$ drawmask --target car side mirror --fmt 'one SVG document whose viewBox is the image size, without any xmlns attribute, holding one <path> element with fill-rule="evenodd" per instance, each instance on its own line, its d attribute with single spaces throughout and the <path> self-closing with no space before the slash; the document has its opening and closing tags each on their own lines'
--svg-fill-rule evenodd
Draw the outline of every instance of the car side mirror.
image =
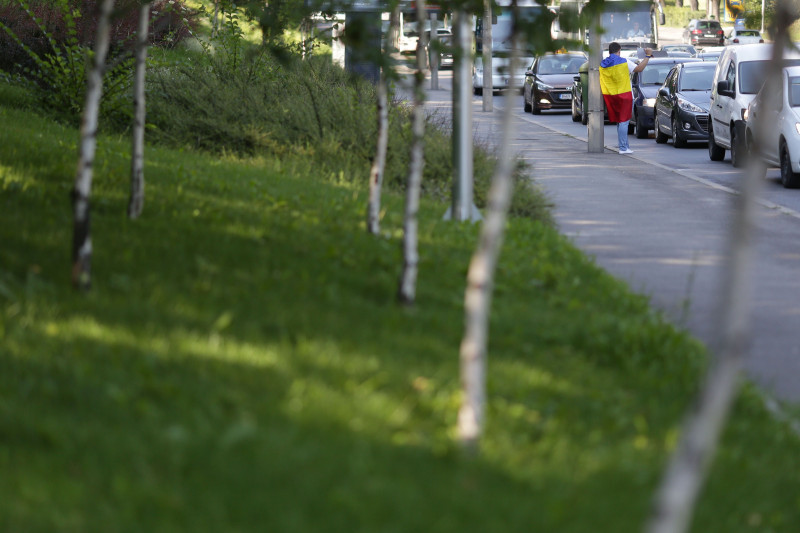
<svg viewBox="0 0 800 533">
<path fill-rule="evenodd" d="M 669 90 L 665 87 L 661 87 L 658 91 L 659 96 L 668 97 L 669 95 Z"/>
<path fill-rule="evenodd" d="M 572 77 L 575 82 L 580 82 L 581 80 L 581 79 L 580 75 L 576 75 Z"/>
<path fill-rule="evenodd" d="M 532 71 L 530 70 L 526 70 L 525 75 L 526 76 L 532 76 L 534 75 Z"/>
<path fill-rule="evenodd" d="M 735 96 L 732 90 L 728 81 L 726 80 L 722 80 L 717 83 L 717 93 L 724 96 L 733 97 Z"/>
</svg>

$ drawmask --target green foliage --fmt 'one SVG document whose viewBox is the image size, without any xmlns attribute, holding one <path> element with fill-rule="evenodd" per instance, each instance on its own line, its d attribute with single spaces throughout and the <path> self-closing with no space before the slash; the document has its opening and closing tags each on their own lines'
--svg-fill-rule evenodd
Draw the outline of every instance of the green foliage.
<svg viewBox="0 0 800 533">
<path fill-rule="evenodd" d="M 230 13 L 216 36 L 200 41 L 203 53 L 186 57 L 176 63 L 157 63 L 148 80 L 148 121 L 153 125 L 148 137 L 156 141 L 223 153 L 284 155 L 298 154 L 313 161 L 321 175 L 332 179 L 358 182 L 365 180 L 375 148 L 376 126 L 375 90 L 373 85 L 334 66 L 328 56 L 312 56 L 303 62 L 295 55 L 276 57 L 268 53 L 272 48 L 267 45 L 254 45 L 242 38 L 241 19 Z M 445 125 L 435 118 L 429 118 L 426 130 L 423 193 L 438 199 L 450 198 L 454 170 L 452 164 L 452 140 Z M 387 187 L 402 191 L 406 182 L 411 138 L 410 115 L 402 103 L 396 101 L 390 111 L 390 131 L 385 177 Z M 549 208 L 543 196 L 529 180 L 524 169 L 518 169 L 511 216 L 527 216 L 549 222 Z M 485 147 L 477 147 L 475 159 L 475 189 L 477 206 L 484 207 L 495 160 Z"/>
<path fill-rule="evenodd" d="M 421 204 L 418 304 L 410 310 L 393 302 L 400 259 L 402 196 L 385 195 L 384 235 L 376 238 L 364 232 L 365 181 L 334 183 L 303 155 L 241 159 L 152 146 L 147 151 L 148 200 L 142 219 L 126 219 L 129 141 L 99 136 L 93 196 L 94 290 L 89 296 L 70 289 L 67 256 L 72 220 L 66 200 L 74 167 L 78 131 L 6 105 L 6 94 L 19 103 L 22 94 L 0 87 L 0 403 L 0 530 L 79 532 L 137 531 L 446 532 L 624 532 L 641 530 L 653 492 L 703 367 L 704 348 L 649 309 L 647 300 L 601 270 L 550 227 L 524 218 L 510 221 L 498 269 L 491 323 L 488 429 L 480 458 L 461 457 L 452 439 L 459 401 L 458 346 L 463 330 L 464 277 L 479 227 L 441 221 L 443 204 L 426 199 Z M 700 533 L 800 530 L 800 443 L 788 425 L 771 419 L 754 390 L 745 389 L 727 429 L 691 531 Z"/>
<path fill-rule="evenodd" d="M 665 13 L 666 25 L 672 27 L 677 27 L 681 28 L 686 27 L 691 19 L 700 19 L 708 17 L 705 11 L 692 11 L 688 3 L 683 7 L 679 7 L 667 5 L 664 10 Z"/>
<path fill-rule="evenodd" d="M 86 73 L 92 53 L 91 47 L 82 44 L 78 37 L 76 20 L 81 14 L 71 8 L 67 0 L 54 0 L 54 6 L 60 9 L 66 29 L 66 39 L 60 42 L 50 33 L 43 20 L 36 15 L 26 0 L 17 0 L 45 37 L 50 45 L 50 51 L 45 53 L 37 53 L 17 36 L 10 27 L 0 21 L 0 29 L 4 30 L 28 54 L 34 66 L 23 68 L 22 72 L 25 77 L 32 82 L 31 88 L 35 90 L 41 104 L 72 123 L 78 123 L 84 105 L 86 85 Z M 131 77 L 132 57 L 118 62 L 105 72 L 101 113 L 110 116 L 127 113 L 126 109 Z"/>
</svg>

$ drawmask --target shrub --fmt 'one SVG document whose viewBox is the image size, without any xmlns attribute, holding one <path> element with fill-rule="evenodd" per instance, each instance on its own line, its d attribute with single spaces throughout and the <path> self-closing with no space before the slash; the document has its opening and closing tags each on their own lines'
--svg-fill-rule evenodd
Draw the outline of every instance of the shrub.
<svg viewBox="0 0 800 533">
<path fill-rule="evenodd" d="M 0 6 L 0 47 L 9 52 L 0 55 L 0 68 L 21 75 L 32 83 L 42 106 L 49 108 L 53 113 L 69 122 L 78 122 L 84 102 L 87 58 L 90 54 L 96 29 L 97 0 L 56 0 L 51 2 L 15 0 Z M 137 0 L 120 0 L 112 21 L 112 47 L 109 53 L 110 67 L 106 73 L 101 112 L 105 117 L 129 122 L 129 91 L 133 57 L 129 54 L 137 27 Z M 183 8 L 179 3 L 175 9 L 165 0 L 157 0 L 154 4 L 154 26 L 153 41 L 162 43 L 183 38 L 191 30 L 178 10 Z M 179 15 L 183 18 L 177 25 L 173 19 Z"/>
<path fill-rule="evenodd" d="M 82 47 L 93 47 L 96 24 L 97 0 L 11 0 L 0 4 L 0 24 L 5 25 L 6 31 L 0 31 L 0 69 L 9 72 L 22 72 L 24 68 L 36 68 L 36 63 L 30 52 L 42 57 L 48 54 L 59 54 L 61 49 L 73 41 Z M 154 0 L 152 7 L 150 41 L 153 45 L 171 47 L 182 41 L 189 36 L 193 28 L 197 26 L 196 13 L 187 9 L 180 0 L 172 3 L 168 0 Z M 111 40 L 114 45 L 111 57 L 133 46 L 133 37 L 138 26 L 137 0 L 117 0 L 111 30 Z"/>
<path fill-rule="evenodd" d="M 315 171 L 339 181 L 365 181 L 375 148 L 376 126 L 375 92 L 373 85 L 331 64 L 330 57 L 313 57 L 304 61 L 294 58 L 288 62 L 279 62 L 270 56 L 261 56 L 256 46 L 248 51 L 235 69 L 226 69 L 232 62 L 222 57 L 206 54 L 179 67 L 160 68 L 151 76 L 148 91 L 148 117 L 153 126 L 149 138 L 176 145 L 218 152 L 302 157 L 313 164 Z M 425 163 L 422 187 L 423 194 L 446 201 L 450 198 L 454 170 L 452 160 L 452 139 L 442 118 L 428 117 L 425 142 Z M 395 190 L 404 190 L 407 177 L 411 136 L 409 109 L 397 101 L 390 107 L 390 132 L 385 174 L 385 187 Z M 510 213 L 550 222 L 548 202 L 528 178 L 527 169 L 520 165 L 515 174 L 515 194 Z M 479 208 L 486 205 L 486 195 L 495 164 L 495 157 L 485 146 L 477 146 L 475 153 L 475 201 Z M 263 64 L 258 68 L 252 67 L 255 60 Z"/>
</svg>

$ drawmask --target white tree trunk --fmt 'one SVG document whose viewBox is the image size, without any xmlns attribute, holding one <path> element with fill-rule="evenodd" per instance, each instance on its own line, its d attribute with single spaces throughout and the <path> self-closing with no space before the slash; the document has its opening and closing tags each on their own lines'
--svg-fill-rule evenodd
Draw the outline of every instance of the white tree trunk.
<svg viewBox="0 0 800 533">
<path fill-rule="evenodd" d="M 683 533 L 689 529 L 695 505 L 717 448 L 719 439 L 736 396 L 743 356 L 749 345 L 750 330 L 748 317 L 751 294 L 753 251 L 753 233 L 757 196 L 763 181 L 763 166 L 752 156 L 744 176 L 743 186 L 730 235 L 728 265 L 724 278 L 720 305 L 717 347 L 696 405 L 686 419 L 678 446 L 674 452 L 654 501 L 653 513 L 647 528 L 648 533 Z M 779 0 L 775 19 L 778 23 L 772 61 L 764 79 L 771 80 L 780 79 L 780 63 L 785 45 L 789 44 L 788 27 L 797 17 L 789 8 L 788 1 Z M 762 137 L 757 131 L 774 126 L 760 122 L 753 124 L 756 128 L 755 143 Z"/>
<path fill-rule="evenodd" d="M 81 125 L 78 169 L 72 193 L 73 211 L 73 250 L 72 282 L 75 287 L 87 290 L 91 287 L 91 264 L 92 248 L 90 230 L 90 200 L 93 166 L 96 148 L 96 137 L 105 61 L 109 46 L 109 20 L 114 0 L 102 0 L 99 7 L 93 62 L 87 74 L 87 87 Z"/>
<path fill-rule="evenodd" d="M 404 263 L 398 290 L 398 299 L 403 303 L 409 304 L 415 302 L 417 272 L 418 268 L 417 217 L 424 160 L 425 113 L 424 109 L 425 93 L 424 87 L 425 69 L 427 62 L 425 33 L 420 30 L 416 54 L 417 68 L 414 78 L 414 98 L 412 114 L 412 133 L 413 137 L 410 155 L 409 172 L 407 182 L 404 225 L 403 248 Z M 417 20 L 423 21 L 425 17 L 425 0 L 417 0 Z"/>
<path fill-rule="evenodd" d="M 392 39 L 399 25 L 399 5 L 393 10 L 390 20 L 390 24 L 384 44 L 386 52 L 385 63 L 382 69 L 377 89 L 377 121 L 378 131 L 375 157 L 371 165 L 369 181 L 369 196 L 367 214 L 367 229 L 369 233 L 377 235 L 380 230 L 381 191 L 385 169 L 389 129 L 388 118 L 389 107 L 388 102 L 388 87 L 387 64 L 391 64 L 394 47 Z"/>
<path fill-rule="evenodd" d="M 514 164 L 514 155 L 511 150 L 513 134 L 513 113 L 512 96 L 517 94 L 516 80 L 512 76 L 507 92 L 502 121 L 502 134 L 498 164 L 489 190 L 487 212 L 482 226 L 478 245 L 470 261 L 465 296 L 465 332 L 460 348 L 460 368 L 462 391 L 462 402 L 458 416 L 458 439 L 468 449 L 476 449 L 483 431 L 485 417 L 488 328 L 496 266 L 503 240 L 506 221 L 513 190 L 512 175 Z M 519 59 L 519 33 L 515 27 L 512 36 L 512 47 L 509 69 L 514 73 Z M 516 2 L 512 2 L 512 7 L 516 19 Z"/>
<path fill-rule="evenodd" d="M 128 217 L 135 220 L 142 213 L 144 198 L 144 138 L 146 111 L 145 86 L 149 18 L 151 2 L 140 5 L 136 49 L 136 60 L 134 80 L 134 113 L 131 158 L 131 191 L 128 209 Z"/>
</svg>

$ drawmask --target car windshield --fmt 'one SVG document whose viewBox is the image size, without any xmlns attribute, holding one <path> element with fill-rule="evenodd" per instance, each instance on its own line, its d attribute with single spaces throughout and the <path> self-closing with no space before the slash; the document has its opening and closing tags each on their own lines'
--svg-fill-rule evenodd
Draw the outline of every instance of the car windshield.
<svg viewBox="0 0 800 533">
<path fill-rule="evenodd" d="M 653 64 L 646 66 L 644 70 L 640 74 L 639 83 L 642 85 L 662 85 L 669 71 L 674 67 L 674 63 L 666 63 L 664 64 Z"/>
<path fill-rule="evenodd" d="M 708 91 L 712 88 L 714 72 L 714 65 L 707 65 L 711 68 L 699 68 L 685 69 L 681 76 L 679 84 L 679 91 Z"/>
<path fill-rule="evenodd" d="M 770 60 L 761 60 L 757 61 L 740 62 L 738 77 L 739 89 L 742 94 L 756 94 L 762 87 L 769 61 Z M 800 59 L 785 59 L 783 65 L 786 66 L 800 66 Z"/>
<path fill-rule="evenodd" d="M 718 22 L 710 21 L 699 21 L 697 24 L 697 29 L 706 30 L 716 30 L 721 28 L 721 26 Z"/>
<path fill-rule="evenodd" d="M 788 81 L 788 85 L 789 91 L 788 95 L 789 97 L 789 102 L 792 107 L 800 107 L 800 77 L 790 77 Z"/>
<path fill-rule="evenodd" d="M 546 75 L 559 74 L 578 74 L 580 66 L 587 60 L 582 56 L 560 55 L 554 55 L 542 58 L 539 64 L 538 70 L 538 74 Z"/>
</svg>

